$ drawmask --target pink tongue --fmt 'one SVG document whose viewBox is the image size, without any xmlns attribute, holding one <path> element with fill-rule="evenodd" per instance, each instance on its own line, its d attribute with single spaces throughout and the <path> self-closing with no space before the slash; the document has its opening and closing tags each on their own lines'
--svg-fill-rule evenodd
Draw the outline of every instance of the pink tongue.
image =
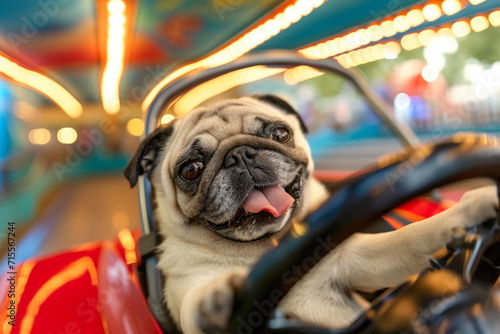
<svg viewBox="0 0 500 334">
<path fill-rule="evenodd" d="M 279 186 L 275 185 L 276 186 L 265 187 L 262 191 L 255 189 L 248 195 L 242 205 L 248 212 L 257 213 L 264 211 L 271 213 L 274 217 L 278 217 L 284 214 L 291 206 L 295 200 Z"/>
</svg>

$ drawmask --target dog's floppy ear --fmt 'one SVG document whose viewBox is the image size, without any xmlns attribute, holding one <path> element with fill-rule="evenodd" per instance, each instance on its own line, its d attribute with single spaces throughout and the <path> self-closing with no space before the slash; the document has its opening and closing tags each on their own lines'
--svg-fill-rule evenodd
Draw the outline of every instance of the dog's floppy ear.
<svg viewBox="0 0 500 334">
<path fill-rule="evenodd" d="M 268 94 L 264 95 L 253 95 L 254 98 L 261 101 L 271 105 L 285 112 L 285 113 L 293 115 L 297 117 L 299 121 L 301 129 L 306 134 L 308 130 L 301 117 L 297 111 L 284 100 L 274 95 Z"/>
<path fill-rule="evenodd" d="M 134 187 L 137 183 L 139 176 L 152 171 L 155 166 L 157 158 L 160 152 L 164 147 L 168 138 L 172 135 L 174 127 L 173 126 L 173 122 L 172 122 L 166 126 L 162 126 L 158 128 L 144 139 L 125 169 L 124 173 L 129 182 L 131 187 Z"/>
</svg>

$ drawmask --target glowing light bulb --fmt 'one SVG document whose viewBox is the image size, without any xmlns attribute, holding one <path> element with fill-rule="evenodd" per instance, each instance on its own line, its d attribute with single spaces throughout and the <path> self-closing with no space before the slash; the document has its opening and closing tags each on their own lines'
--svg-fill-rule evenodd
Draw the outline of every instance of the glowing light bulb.
<svg viewBox="0 0 500 334">
<path fill-rule="evenodd" d="M 123 1 L 117 0 L 110 0 L 108 4 L 108 11 L 111 13 L 116 14 L 120 14 L 124 13 L 125 9 L 125 5 Z"/>
<path fill-rule="evenodd" d="M 66 128 L 62 128 L 58 131 L 57 136 L 58 141 L 64 144 L 71 144 L 75 142 L 77 138 L 77 134 L 76 130 L 70 127 L 64 127 Z"/>
<path fill-rule="evenodd" d="M 491 25 L 495 27 L 500 26 L 500 11 L 496 11 L 491 13 L 490 13 L 488 17 L 489 21 L 490 21 Z"/>
<path fill-rule="evenodd" d="M 108 2 L 108 29 L 106 53 L 106 59 L 101 81 L 101 95 L 103 106 L 106 112 L 110 114 L 115 114 L 119 112 L 120 108 L 119 86 L 123 71 L 124 66 L 125 46 L 125 37 L 126 31 L 124 26 L 126 21 L 125 12 L 126 7 L 123 0 L 112 0 Z"/>
<path fill-rule="evenodd" d="M 44 145 L 48 143 L 50 141 L 51 137 L 50 131 L 44 128 L 37 128 L 39 129 L 34 129 L 29 132 L 29 141 L 32 143 L 36 145 Z"/>
<path fill-rule="evenodd" d="M 409 51 L 412 50 L 416 49 L 422 46 L 420 42 L 419 41 L 419 34 L 417 33 L 413 33 L 411 34 L 405 35 L 401 40 L 401 45 L 404 49 Z"/>
<path fill-rule="evenodd" d="M 423 8 L 422 13 L 422 14 L 426 20 L 430 22 L 434 21 L 440 17 L 442 16 L 441 8 L 436 4 L 428 4 Z"/>
<path fill-rule="evenodd" d="M 403 32 L 407 31 L 410 27 L 410 24 L 406 16 L 402 15 L 398 16 L 394 19 L 394 25 L 395 29 L 399 32 Z"/>
<path fill-rule="evenodd" d="M 462 5 L 460 1 L 458 0 L 445 0 L 444 2 L 443 0 L 442 7 L 443 11 L 446 15 L 450 16 L 457 13 L 458 12 L 462 9 Z"/>
<path fill-rule="evenodd" d="M 385 58 L 390 59 L 395 59 L 400 54 L 401 50 L 401 49 L 400 45 L 396 42 L 389 42 L 384 45 L 384 52 Z"/>
<path fill-rule="evenodd" d="M 376 25 L 372 25 L 367 29 L 371 37 L 371 41 L 375 42 L 383 38 L 382 30 L 381 30 L 380 26 L 375 24 Z"/>
<path fill-rule="evenodd" d="M 373 47 L 372 53 L 377 60 L 385 58 L 385 54 L 384 45 L 382 44 L 378 44 Z"/>
<path fill-rule="evenodd" d="M 427 65 L 422 69 L 422 73 L 421 74 L 424 80 L 428 82 L 432 82 L 436 80 L 438 78 L 439 72 L 437 68 L 431 65 Z"/>
<path fill-rule="evenodd" d="M 478 32 L 485 30 L 489 27 L 489 22 L 487 18 L 483 16 L 476 16 L 470 21 L 470 25 L 473 31 Z"/>
<path fill-rule="evenodd" d="M 421 24 L 425 21 L 425 19 L 420 9 L 414 9 L 410 11 L 409 11 L 406 16 L 407 16 L 409 22 L 412 27 L 415 27 Z"/>
<path fill-rule="evenodd" d="M 409 96 L 405 93 L 400 93 L 395 97 L 394 102 L 394 104 L 395 108 L 400 109 L 407 109 L 411 104 L 411 100 Z"/>
<path fill-rule="evenodd" d="M 127 130 L 131 135 L 136 136 L 138 137 L 142 135 L 144 131 L 144 124 L 142 120 L 138 118 L 133 118 L 128 121 L 126 126 L 127 128 Z"/>
<path fill-rule="evenodd" d="M 420 43 L 424 46 L 430 45 L 435 39 L 437 36 L 436 32 L 431 29 L 427 29 L 425 30 L 424 30 L 418 34 L 418 39 Z"/>
<path fill-rule="evenodd" d="M 169 123 L 175 119 L 175 117 L 174 116 L 170 114 L 167 114 L 165 115 L 161 118 L 160 123 L 164 125 Z"/>
<path fill-rule="evenodd" d="M 453 24 L 451 28 L 453 35 L 458 38 L 463 37 L 469 34 L 471 30 L 469 25 L 467 22 L 463 21 L 458 21 Z"/>
<path fill-rule="evenodd" d="M 397 33 L 396 29 L 392 20 L 388 20 L 383 22 L 382 22 L 380 26 L 382 30 L 382 32 L 385 37 L 389 37 L 393 36 Z"/>
</svg>

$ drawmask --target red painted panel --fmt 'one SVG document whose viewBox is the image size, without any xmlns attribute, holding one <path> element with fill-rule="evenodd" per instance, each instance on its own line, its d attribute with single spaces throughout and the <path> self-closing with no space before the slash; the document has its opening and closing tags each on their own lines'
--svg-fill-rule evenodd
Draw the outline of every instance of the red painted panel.
<svg viewBox="0 0 500 334">
<path fill-rule="evenodd" d="M 145 300 L 137 285 L 133 263 L 126 264 L 124 247 L 117 241 L 105 241 L 85 244 L 56 255 L 27 261 L 23 265 L 18 267 L 16 290 L 16 319 L 15 326 L 11 326 L 5 312 L 0 313 L 0 333 L 8 334 L 13 333 L 76 333 L 118 333 L 122 334 L 133 333 L 162 333 L 149 311 Z M 6 297 L 2 304 L 2 309 L 6 309 L 10 302 L 10 298 Z"/>
</svg>

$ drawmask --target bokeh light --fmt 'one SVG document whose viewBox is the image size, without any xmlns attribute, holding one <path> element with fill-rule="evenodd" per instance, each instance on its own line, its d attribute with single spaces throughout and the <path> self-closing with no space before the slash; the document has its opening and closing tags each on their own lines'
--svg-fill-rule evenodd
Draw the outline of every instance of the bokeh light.
<svg viewBox="0 0 500 334">
<path fill-rule="evenodd" d="M 394 100 L 394 107 L 397 109 L 407 109 L 409 106 L 410 108 L 411 100 L 408 94 L 404 93 L 401 93 L 397 94 Z"/>
<path fill-rule="evenodd" d="M 495 27 L 500 26 L 500 10 L 498 11 L 497 11 L 490 13 L 488 17 L 491 24 L 491 25 Z"/>
<path fill-rule="evenodd" d="M 124 12 L 125 10 L 125 5 L 123 1 L 115 0 L 113 0 L 108 3 L 108 11 L 113 14 L 120 14 Z"/>
<path fill-rule="evenodd" d="M 385 37 L 389 37 L 393 36 L 397 33 L 396 29 L 392 20 L 388 20 L 383 22 L 382 22 L 380 26 L 382 30 L 382 32 Z"/>
<path fill-rule="evenodd" d="M 485 30 L 489 27 L 489 23 L 488 19 L 484 16 L 476 16 L 478 17 L 474 17 L 470 22 L 470 25 L 473 31 L 478 32 Z"/>
<path fill-rule="evenodd" d="M 384 45 L 384 54 L 386 59 L 393 59 L 397 58 L 397 57 L 401 51 L 401 48 L 399 44 L 395 42 L 390 42 Z"/>
<path fill-rule="evenodd" d="M 39 129 L 34 129 L 30 131 L 28 136 L 31 143 L 37 145 L 43 145 L 47 144 L 50 140 L 51 139 L 51 135 L 50 131 L 44 128 L 37 128 Z"/>
<path fill-rule="evenodd" d="M 75 142 L 77 138 L 77 134 L 76 130 L 70 127 L 64 127 L 66 128 L 62 128 L 58 131 L 57 136 L 58 141 L 64 144 L 71 144 Z"/>
<path fill-rule="evenodd" d="M 161 118 L 160 123 L 164 125 L 169 123 L 174 120 L 175 117 L 171 114 L 167 114 L 165 115 Z"/>
<path fill-rule="evenodd" d="M 394 19 L 394 25 L 395 29 L 399 32 L 403 32 L 408 30 L 410 28 L 410 24 L 406 16 L 402 15 L 398 16 Z"/>
<path fill-rule="evenodd" d="M 410 11 L 409 11 L 406 16 L 407 16 L 409 22 L 412 27 L 415 27 L 421 24 L 425 21 L 425 19 L 420 9 L 414 9 Z"/>
<path fill-rule="evenodd" d="M 381 29 L 379 25 L 375 24 L 368 27 L 367 30 L 369 33 L 371 37 L 371 41 L 375 42 L 383 38 L 382 30 Z"/>
<path fill-rule="evenodd" d="M 367 30 L 365 29 L 359 29 L 359 30 L 355 32 L 355 38 L 358 43 L 362 45 L 368 44 L 371 40 L 370 36 Z"/>
<path fill-rule="evenodd" d="M 144 123 L 141 119 L 137 118 L 134 118 L 130 120 L 127 122 L 126 128 L 127 126 L 127 131 L 132 135 L 138 137 L 142 135 L 144 131 Z"/>
<path fill-rule="evenodd" d="M 453 24 L 451 28 L 453 35 L 458 38 L 463 37 L 469 34 L 471 30 L 469 25 L 467 22 L 463 21 L 458 21 Z"/>
<path fill-rule="evenodd" d="M 458 0 L 445 0 L 442 4 L 442 8 L 444 13 L 449 16 L 454 14 L 458 12 L 462 9 L 462 5 L 460 1 Z"/>
<path fill-rule="evenodd" d="M 106 60 L 101 81 L 101 93 L 103 106 L 106 112 L 110 114 L 115 114 L 119 112 L 120 108 L 119 86 L 123 71 L 124 66 L 125 48 L 125 25 L 126 21 L 125 12 L 126 7 L 124 2 L 120 0 L 111 0 L 108 4 L 108 20 L 107 33 Z"/>
<path fill-rule="evenodd" d="M 423 8 L 422 13 L 425 19 L 430 22 L 434 21 L 439 18 L 442 14 L 441 9 L 437 4 L 428 4 Z"/>
<path fill-rule="evenodd" d="M 283 75 L 284 80 L 287 84 L 291 85 L 295 85 L 299 82 L 313 78 L 325 74 L 316 69 L 308 66 L 299 66 L 287 70 Z"/>
<path fill-rule="evenodd" d="M 426 29 L 419 33 L 418 38 L 419 41 L 421 45 L 425 46 L 429 45 L 434 41 L 437 36 L 436 32 L 431 29 Z"/>
<path fill-rule="evenodd" d="M 414 33 L 406 35 L 401 39 L 401 44 L 404 49 L 410 51 L 408 50 L 413 50 L 418 48 L 422 46 L 420 42 L 419 41 L 419 34 L 417 33 Z"/>
<path fill-rule="evenodd" d="M 424 80 L 428 82 L 432 82 L 436 80 L 438 78 L 439 72 L 437 68 L 435 66 L 431 65 L 426 65 L 422 70 L 422 76 Z"/>
</svg>

